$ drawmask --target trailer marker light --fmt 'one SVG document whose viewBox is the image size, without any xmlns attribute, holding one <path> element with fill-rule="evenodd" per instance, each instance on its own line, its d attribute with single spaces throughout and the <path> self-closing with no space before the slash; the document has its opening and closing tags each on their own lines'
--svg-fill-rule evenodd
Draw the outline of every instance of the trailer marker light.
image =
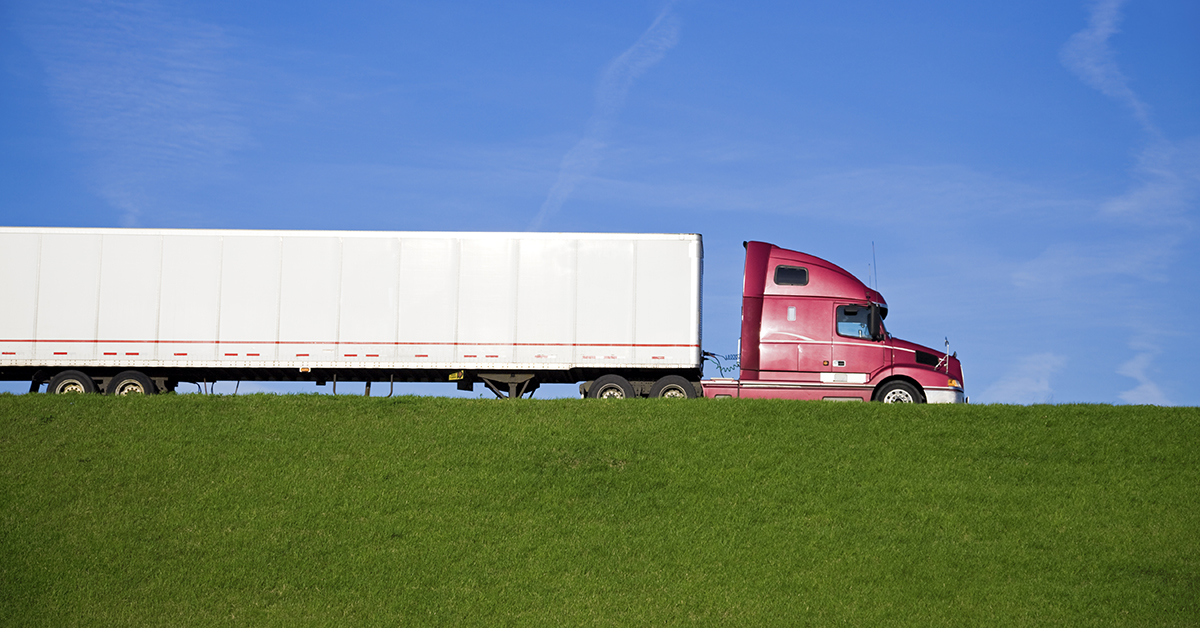
<svg viewBox="0 0 1200 628">
<path fill-rule="evenodd" d="M 125 356 L 136 356 L 140 354 L 137 352 L 126 352 Z"/>
<path fill-rule="evenodd" d="M 67 355 L 67 352 L 54 352 L 54 355 Z"/>
<path fill-rule="evenodd" d="M 224 356 L 229 357 L 235 357 L 239 354 L 235 353 L 225 353 Z"/>
<path fill-rule="evenodd" d="M 15 352 L 3 352 L 3 355 L 15 355 Z"/>
<path fill-rule="evenodd" d="M 309 357 L 309 354 L 307 353 L 300 353 L 295 355 L 297 356 L 295 357 Z"/>
<path fill-rule="evenodd" d="M 301 367 L 300 366 L 299 371 L 303 373 L 307 373 L 311 371 L 310 367 Z"/>
<path fill-rule="evenodd" d="M 248 353 L 247 356 L 252 357 L 257 357 L 261 355 L 258 353 Z"/>
<path fill-rule="evenodd" d="M 344 357 L 357 357 L 357 354 L 344 354 Z"/>
<path fill-rule="evenodd" d="M 107 355 L 111 355 L 113 356 L 117 355 L 117 352 L 104 352 L 104 355 L 109 356 Z"/>
<path fill-rule="evenodd" d="M 183 353 L 175 353 L 172 355 L 177 356 L 185 356 L 188 354 L 185 352 Z"/>
</svg>

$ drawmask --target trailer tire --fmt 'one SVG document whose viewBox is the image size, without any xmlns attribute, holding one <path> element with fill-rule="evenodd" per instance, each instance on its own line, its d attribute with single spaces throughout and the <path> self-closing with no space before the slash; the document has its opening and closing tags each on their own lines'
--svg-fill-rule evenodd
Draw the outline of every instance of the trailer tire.
<svg viewBox="0 0 1200 628">
<path fill-rule="evenodd" d="M 129 370 L 119 373 L 109 381 L 105 391 L 106 394 L 116 396 L 141 395 L 150 395 L 156 393 L 156 387 L 152 380 L 141 372 Z"/>
<path fill-rule="evenodd" d="M 917 388 L 907 382 L 899 380 L 895 380 L 886 384 L 880 388 L 876 396 L 877 400 L 883 403 L 923 403 L 926 401 Z"/>
<path fill-rule="evenodd" d="M 92 379 L 83 372 L 76 370 L 65 370 L 52 377 L 48 385 L 47 392 L 51 394 L 77 394 L 92 393 L 96 392 L 96 387 Z"/>
<path fill-rule="evenodd" d="M 625 399 L 634 397 L 635 393 L 633 387 L 628 380 L 621 376 L 613 374 L 608 374 L 597 378 L 589 389 L 589 397 L 601 399 Z"/>
<path fill-rule="evenodd" d="M 661 378 L 654 383 L 649 392 L 649 397 L 654 398 L 691 399 L 696 397 L 695 386 L 685 378 L 677 375 L 669 375 Z"/>
</svg>

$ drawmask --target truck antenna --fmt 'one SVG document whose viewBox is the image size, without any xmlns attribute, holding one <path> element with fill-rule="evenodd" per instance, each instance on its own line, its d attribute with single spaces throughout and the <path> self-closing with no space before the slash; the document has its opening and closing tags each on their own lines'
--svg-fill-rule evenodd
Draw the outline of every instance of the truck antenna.
<svg viewBox="0 0 1200 628">
<path fill-rule="evenodd" d="M 875 244 L 872 240 L 872 268 L 874 277 L 873 278 L 874 290 L 878 291 L 877 272 L 877 264 L 875 252 Z"/>
</svg>

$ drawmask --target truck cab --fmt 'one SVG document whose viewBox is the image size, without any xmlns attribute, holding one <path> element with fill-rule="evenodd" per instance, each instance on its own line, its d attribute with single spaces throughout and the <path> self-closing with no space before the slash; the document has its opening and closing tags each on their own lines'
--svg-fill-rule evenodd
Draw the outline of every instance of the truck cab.
<svg viewBox="0 0 1200 628">
<path fill-rule="evenodd" d="M 760 242 L 747 242 L 743 294 L 739 379 L 715 379 L 704 381 L 705 396 L 925 403 L 965 403 L 961 364 L 956 356 L 892 337 L 886 329 L 887 304 L 882 295 L 839 267 L 818 257 Z"/>
</svg>

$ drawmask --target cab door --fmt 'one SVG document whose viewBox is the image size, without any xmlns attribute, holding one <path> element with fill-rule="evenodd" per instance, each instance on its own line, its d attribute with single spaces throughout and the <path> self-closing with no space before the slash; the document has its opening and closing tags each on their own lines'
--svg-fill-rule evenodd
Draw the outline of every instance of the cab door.
<svg viewBox="0 0 1200 628">
<path fill-rule="evenodd" d="M 866 384 L 876 372 L 886 366 L 890 355 L 884 335 L 877 332 L 872 335 L 871 306 L 851 303 L 835 303 L 832 319 L 834 326 L 834 335 L 832 340 L 830 365 L 827 370 L 833 376 L 822 378 L 826 381 L 853 384 Z"/>
<path fill-rule="evenodd" d="M 830 359 L 830 345 L 831 321 L 824 313 L 823 303 L 806 299 L 787 297 L 766 297 L 764 301 L 760 340 L 760 368 L 762 372 L 772 371 L 777 379 L 816 380 L 821 372 L 825 370 Z"/>
</svg>

